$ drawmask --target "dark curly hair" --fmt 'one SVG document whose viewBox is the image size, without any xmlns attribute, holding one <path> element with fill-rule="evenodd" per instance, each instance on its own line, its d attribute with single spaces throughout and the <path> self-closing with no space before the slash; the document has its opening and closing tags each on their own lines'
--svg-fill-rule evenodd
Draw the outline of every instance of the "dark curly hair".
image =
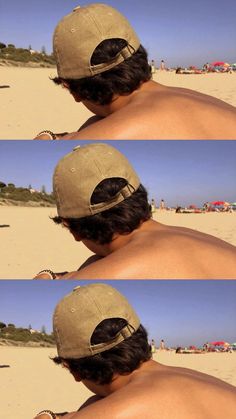
<svg viewBox="0 0 236 419">
<path fill-rule="evenodd" d="M 79 235 L 83 239 L 88 239 L 96 242 L 100 244 L 106 244 L 111 242 L 114 234 L 116 233 L 123 234 L 128 234 L 140 226 L 141 223 L 151 218 L 151 209 L 149 203 L 148 204 L 147 192 L 141 184 L 139 187 L 132 195 L 110 209 L 97 214 L 77 219 L 78 218 L 64 218 L 57 216 L 52 218 L 55 223 L 60 224 L 64 221 L 68 222 L 68 227 L 70 231 Z M 127 185 L 127 181 L 122 178 L 110 178 L 102 181 L 95 189 L 91 198 L 91 204 L 95 204 L 108 201 L 118 193 L 123 187 Z"/>
<path fill-rule="evenodd" d="M 64 79 L 60 77 L 56 77 L 51 79 L 57 84 L 67 83 L 71 92 L 78 95 L 83 100 L 87 100 L 101 105 L 105 105 L 111 103 L 114 95 L 127 95 L 138 89 L 142 83 L 151 79 L 151 69 L 148 63 L 147 53 L 142 44 L 137 51 L 130 57 L 121 63 L 111 69 L 94 76 L 81 79 Z M 101 42 L 95 50 L 90 61 L 92 65 L 108 62 L 116 56 L 128 43 L 122 39 L 110 39 Z"/>
<path fill-rule="evenodd" d="M 111 383 L 115 373 L 122 375 L 130 374 L 133 371 L 139 368 L 142 363 L 151 359 L 151 349 L 148 340 L 147 332 L 141 324 L 137 331 L 131 336 L 111 349 L 92 356 L 79 359 L 74 359 L 58 357 L 52 358 L 56 364 L 62 364 L 66 362 L 71 373 L 78 373 L 82 380 L 87 379 L 98 384 L 107 384 Z M 91 344 L 103 343 L 110 340 L 116 336 L 123 327 L 127 325 L 127 321 L 119 318 L 104 320 L 97 326 L 91 338 Z"/>
</svg>

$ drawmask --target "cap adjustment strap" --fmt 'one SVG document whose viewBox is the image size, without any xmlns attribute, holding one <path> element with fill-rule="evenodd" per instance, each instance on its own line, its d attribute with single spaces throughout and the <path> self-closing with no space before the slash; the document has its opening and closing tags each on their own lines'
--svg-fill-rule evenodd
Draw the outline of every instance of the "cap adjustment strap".
<svg viewBox="0 0 236 419">
<path fill-rule="evenodd" d="M 90 205 L 90 209 L 91 215 L 96 214 L 102 211 L 107 210 L 111 208 L 125 199 L 129 197 L 135 192 L 136 188 L 129 184 L 128 184 L 117 193 L 112 199 L 108 201 Z"/>
<path fill-rule="evenodd" d="M 128 58 L 132 56 L 136 49 L 129 45 L 125 47 L 113 58 L 113 59 L 108 62 L 94 65 L 90 65 L 90 70 L 92 75 L 95 75 L 101 73 L 101 69 L 105 69 L 104 71 L 111 69 L 122 62 Z"/>
<path fill-rule="evenodd" d="M 98 343 L 100 344 L 90 345 L 91 356 L 92 355 L 94 355 L 110 349 L 112 348 L 123 341 L 129 337 L 133 335 L 133 333 L 138 329 L 136 329 L 132 326 L 129 324 L 122 328 L 119 332 L 113 339 L 108 342 Z"/>
</svg>

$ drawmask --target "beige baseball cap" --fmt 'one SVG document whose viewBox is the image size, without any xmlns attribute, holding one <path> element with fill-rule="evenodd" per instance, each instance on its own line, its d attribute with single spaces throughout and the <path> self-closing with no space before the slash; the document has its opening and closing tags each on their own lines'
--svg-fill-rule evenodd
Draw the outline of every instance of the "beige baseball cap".
<svg viewBox="0 0 236 419">
<path fill-rule="evenodd" d="M 115 9 L 110 6 L 99 3 L 96 3 L 85 6 L 79 6 L 61 20 L 54 31 L 53 42 L 53 49 L 57 64 L 58 75 L 62 78 L 79 79 L 92 76 L 101 73 L 110 69 L 122 62 L 136 52 L 140 45 L 140 41 L 135 32 L 125 17 Z M 111 61 L 95 65 L 91 65 L 91 58 L 96 48 L 103 40 L 118 38 L 127 41 L 127 46 L 120 51 Z"/>
<path fill-rule="evenodd" d="M 130 196 L 137 190 L 140 185 L 140 181 L 136 173 L 126 157 L 115 148 L 107 144 L 97 142 L 82 146 L 75 147 L 73 151 L 60 160 L 55 169 L 53 179 L 53 187 L 54 195 L 56 200 L 58 215 L 64 218 L 80 218 L 96 214 L 111 208 Z M 110 178 L 118 178 L 126 179 L 127 185 L 120 190 L 114 197 L 108 201 L 95 204 L 91 204 L 91 197 L 96 187 L 102 180 Z"/>
<path fill-rule="evenodd" d="M 58 304 L 55 309 L 53 319 L 53 328 L 57 346 L 58 355 L 64 358 L 81 358 L 97 354 L 112 348 L 132 335 L 140 327 L 140 321 L 134 310 L 125 297 L 114 288 L 108 284 L 94 283 L 85 286 L 77 287 L 69 294 L 64 297 Z M 120 318 L 126 320 L 127 324 L 112 340 L 92 345 L 91 340 L 92 335 L 96 328 L 104 319 Z"/>
</svg>

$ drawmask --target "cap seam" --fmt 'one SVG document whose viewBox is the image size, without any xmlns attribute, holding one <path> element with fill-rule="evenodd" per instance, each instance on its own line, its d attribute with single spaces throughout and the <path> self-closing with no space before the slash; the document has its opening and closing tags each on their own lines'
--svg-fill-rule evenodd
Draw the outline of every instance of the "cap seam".
<svg viewBox="0 0 236 419">
<path fill-rule="evenodd" d="M 102 323 L 100 322 L 105 319 L 105 318 L 102 312 L 94 298 L 91 295 L 90 297 L 87 293 L 88 298 L 90 301 L 96 308 L 98 312 L 101 317 L 101 321 L 99 318 L 100 321 L 96 325 L 90 337 L 89 338 L 89 348 L 91 352 L 91 342 L 92 334 L 93 334 L 95 330 L 98 325 L 98 324 Z"/>
</svg>

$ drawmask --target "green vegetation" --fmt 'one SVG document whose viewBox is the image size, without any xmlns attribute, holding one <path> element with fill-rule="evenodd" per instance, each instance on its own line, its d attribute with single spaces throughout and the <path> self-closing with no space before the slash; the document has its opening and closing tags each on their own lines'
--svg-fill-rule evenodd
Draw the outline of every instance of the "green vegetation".
<svg viewBox="0 0 236 419">
<path fill-rule="evenodd" d="M 0 187 L 0 200 L 4 200 L 4 199 L 22 202 L 22 203 L 31 202 L 35 202 L 39 204 L 41 206 L 53 205 L 55 204 L 55 200 L 53 194 L 47 194 L 45 188 L 46 187 L 42 185 L 41 192 L 32 190 L 32 188 L 15 187 L 15 185 L 11 183 L 8 184 L 8 185 L 4 187 Z M 0 181 L 0 186 L 5 183 L 1 182 Z"/>
<path fill-rule="evenodd" d="M 29 49 L 21 48 L 17 48 L 12 44 L 7 45 L 0 41 L 0 60 L 9 61 L 25 64 L 29 63 L 35 63 L 43 67 L 49 67 L 55 65 L 55 60 L 53 54 L 50 55 L 46 54 L 45 46 L 44 48 L 43 46 L 41 52 L 33 51 L 30 47 Z"/>
<path fill-rule="evenodd" d="M 55 341 L 53 333 L 51 334 L 47 334 L 46 332 L 34 331 L 32 329 L 28 329 L 19 327 L 16 327 L 12 324 L 8 324 L 8 325 L 4 327 L 0 327 L 0 340 L 9 340 L 15 342 L 22 342 L 22 344 L 26 343 L 35 342 L 40 344 L 40 346 L 55 345 Z M 1 326 L 5 324 L 6 323 L 0 322 Z M 44 327 L 44 326 L 42 328 L 46 329 Z"/>
</svg>

